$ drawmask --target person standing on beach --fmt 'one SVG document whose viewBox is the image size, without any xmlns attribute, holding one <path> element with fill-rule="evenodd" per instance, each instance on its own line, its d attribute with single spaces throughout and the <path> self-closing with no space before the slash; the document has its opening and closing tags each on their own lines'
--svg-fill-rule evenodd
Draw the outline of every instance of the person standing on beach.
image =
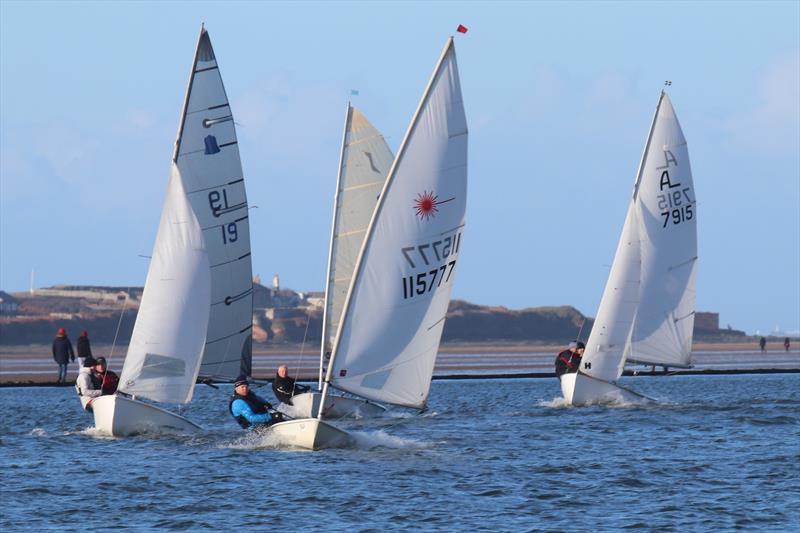
<svg viewBox="0 0 800 533">
<path fill-rule="evenodd" d="M 760 349 L 762 353 L 766 353 L 766 338 L 762 336 L 759 341 L 759 343 Z"/>
<path fill-rule="evenodd" d="M 80 335 L 77 341 L 77 356 L 79 363 L 80 367 L 83 367 L 84 362 L 87 357 L 92 357 L 92 353 L 90 343 L 88 336 L 88 333 L 85 329 Z"/>
<path fill-rule="evenodd" d="M 59 366 L 58 383 L 66 383 L 67 368 L 70 361 L 75 362 L 75 354 L 71 343 L 66 334 L 65 328 L 61 327 L 58 331 L 52 345 L 52 354 L 55 361 Z"/>
<path fill-rule="evenodd" d="M 784 341 L 784 343 L 785 351 L 788 352 L 790 351 L 790 338 L 788 337 L 786 337 Z"/>
</svg>

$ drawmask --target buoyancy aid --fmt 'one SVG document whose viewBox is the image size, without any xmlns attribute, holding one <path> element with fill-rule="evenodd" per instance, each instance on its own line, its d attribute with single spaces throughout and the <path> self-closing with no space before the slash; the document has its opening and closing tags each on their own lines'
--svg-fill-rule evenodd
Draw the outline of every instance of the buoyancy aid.
<svg viewBox="0 0 800 533">
<path fill-rule="evenodd" d="M 228 407 L 231 414 L 243 429 L 247 429 L 251 427 L 252 424 L 242 415 L 236 416 L 233 415 L 233 403 L 237 400 L 242 400 L 246 402 L 254 414 L 263 414 L 269 412 L 269 404 L 263 401 L 251 391 L 248 391 L 248 395 L 244 396 L 234 393 L 232 397 L 230 398 Z"/>
</svg>

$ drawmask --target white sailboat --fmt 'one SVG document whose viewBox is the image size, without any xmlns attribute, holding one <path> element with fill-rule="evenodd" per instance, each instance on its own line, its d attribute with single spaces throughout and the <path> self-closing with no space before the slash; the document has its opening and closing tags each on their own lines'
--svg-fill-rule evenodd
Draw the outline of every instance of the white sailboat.
<svg viewBox="0 0 800 533">
<path fill-rule="evenodd" d="M 192 432 L 201 428 L 189 420 L 140 398 L 159 403 L 182 404 L 190 403 L 198 376 L 231 381 L 241 372 L 250 374 L 252 313 L 252 276 L 247 199 L 233 118 L 208 33 L 201 27 L 176 140 L 167 192 L 141 303 L 116 394 L 95 399 L 92 405 L 96 428 L 117 437 L 150 431 Z"/>
<path fill-rule="evenodd" d="M 344 303 L 353 277 L 356 262 L 366 236 L 368 227 L 384 185 L 394 157 L 383 136 L 366 118 L 363 113 L 348 102 L 341 148 L 333 215 L 326 284 L 326 292 L 319 366 L 319 389 L 296 395 L 292 398 L 291 413 L 295 416 L 311 417 L 319 411 L 325 366 L 331 354 L 338 326 L 342 319 Z M 358 417 L 379 415 L 385 411 L 385 407 L 356 397 L 328 394 L 323 411 L 324 418 L 339 418 L 351 415 Z"/>
<path fill-rule="evenodd" d="M 390 170 L 368 228 L 354 271 L 335 338 L 323 385 L 322 398 L 316 419 L 308 418 L 296 422 L 316 421 L 334 427 L 321 421 L 330 386 L 372 401 L 423 409 L 427 401 L 433 369 L 449 304 L 455 269 L 461 248 L 467 193 L 467 129 L 453 39 L 449 37 Z"/>
<path fill-rule="evenodd" d="M 562 393 L 567 402 L 576 405 L 605 401 L 634 401 L 643 396 L 617 384 L 626 361 L 680 367 L 690 365 L 694 321 L 697 254 L 696 201 L 686 141 L 668 95 L 662 91 L 641 160 L 626 218 L 612 267 L 578 373 L 564 374 L 561 378 Z"/>
</svg>

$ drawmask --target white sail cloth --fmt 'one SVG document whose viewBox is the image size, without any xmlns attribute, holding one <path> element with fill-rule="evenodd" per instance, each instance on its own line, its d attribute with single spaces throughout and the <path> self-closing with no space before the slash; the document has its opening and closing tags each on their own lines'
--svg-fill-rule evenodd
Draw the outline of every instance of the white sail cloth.
<svg viewBox="0 0 800 533">
<path fill-rule="evenodd" d="M 467 128 L 453 43 L 449 39 L 400 149 L 375 212 L 348 298 L 327 377 L 333 386 L 369 399 L 410 407 L 420 407 L 425 405 L 447 310 L 462 238 L 467 192 Z"/>
<path fill-rule="evenodd" d="M 335 203 L 329 266 L 326 291 L 326 304 L 323 328 L 323 354 L 330 354 L 342 315 L 343 308 L 352 279 L 359 253 L 365 240 L 368 227 L 394 157 L 383 136 L 375 129 L 358 109 L 348 105 L 342 150 L 340 174 Z"/>
<path fill-rule="evenodd" d="M 211 284 L 208 255 L 204 246 L 202 230 L 187 199 L 178 168 L 173 165 L 155 244 L 139 311 L 120 379 L 119 391 L 161 402 L 174 403 L 186 403 L 191 400 L 203 350 L 208 321 Z"/>
<path fill-rule="evenodd" d="M 240 372 L 250 373 L 252 313 L 252 277 L 247 203 L 233 119 L 208 33 L 201 28 L 181 117 L 167 194 L 142 300 L 121 378 L 120 391 L 161 402 L 188 403 L 198 376 L 233 380 Z"/>
<path fill-rule="evenodd" d="M 687 365 L 690 360 L 694 319 L 697 248 L 696 223 L 696 203 L 686 141 L 668 96 L 662 92 L 644 152 L 628 213 L 612 267 L 582 363 L 582 372 L 611 382 L 620 376 L 626 359 L 665 365 Z"/>
<path fill-rule="evenodd" d="M 181 173 L 189 200 L 202 228 L 209 257 L 212 283 L 211 308 L 200 376 L 208 378 L 234 380 L 241 372 L 250 375 L 253 292 L 248 207 L 242 168 L 233 117 L 208 33 L 203 29 L 199 40 L 174 156 Z"/>
</svg>

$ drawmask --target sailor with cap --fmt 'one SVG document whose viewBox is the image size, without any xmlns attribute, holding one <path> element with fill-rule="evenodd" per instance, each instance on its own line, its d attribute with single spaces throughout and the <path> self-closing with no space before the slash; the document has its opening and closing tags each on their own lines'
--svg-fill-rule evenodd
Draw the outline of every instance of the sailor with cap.
<svg viewBox="0 0 800 533">
<path fill-rule="evenodd" d="M 260 426 L 267 426 L 273 424 L 282 420 L 281 412 L 273 411 L 271 404 L 257 395 L 249 389 L 249 382 L 247 376 L 243 374 L 238 377 L 234 383 L 234 393 L 229 402 L 229 411 L 243 429 L 250 429 Z"/>
<path fill-rule="evenodd" d="M 76 391 L 79 396 L 82 406 L 87 411 L 92 411 L 91 403 L 97 397 L 103 394 L 99 385 L 93 380 L 92 371 L 96 364 L 95 358 L 89 356 L 84 359 L 83 365 L 80 369 L 75 385 Z"/>
<path fill-rule="evenodd" d="M 559 377 L 564 374 L 577 372 L 580 367 L 580 363 L 585 349 L 585 343 L 575 340 L 570 342 L 567 349 L 559 353 L 555 362 L 555 368 L 556 376 Z"/>
</svg>

